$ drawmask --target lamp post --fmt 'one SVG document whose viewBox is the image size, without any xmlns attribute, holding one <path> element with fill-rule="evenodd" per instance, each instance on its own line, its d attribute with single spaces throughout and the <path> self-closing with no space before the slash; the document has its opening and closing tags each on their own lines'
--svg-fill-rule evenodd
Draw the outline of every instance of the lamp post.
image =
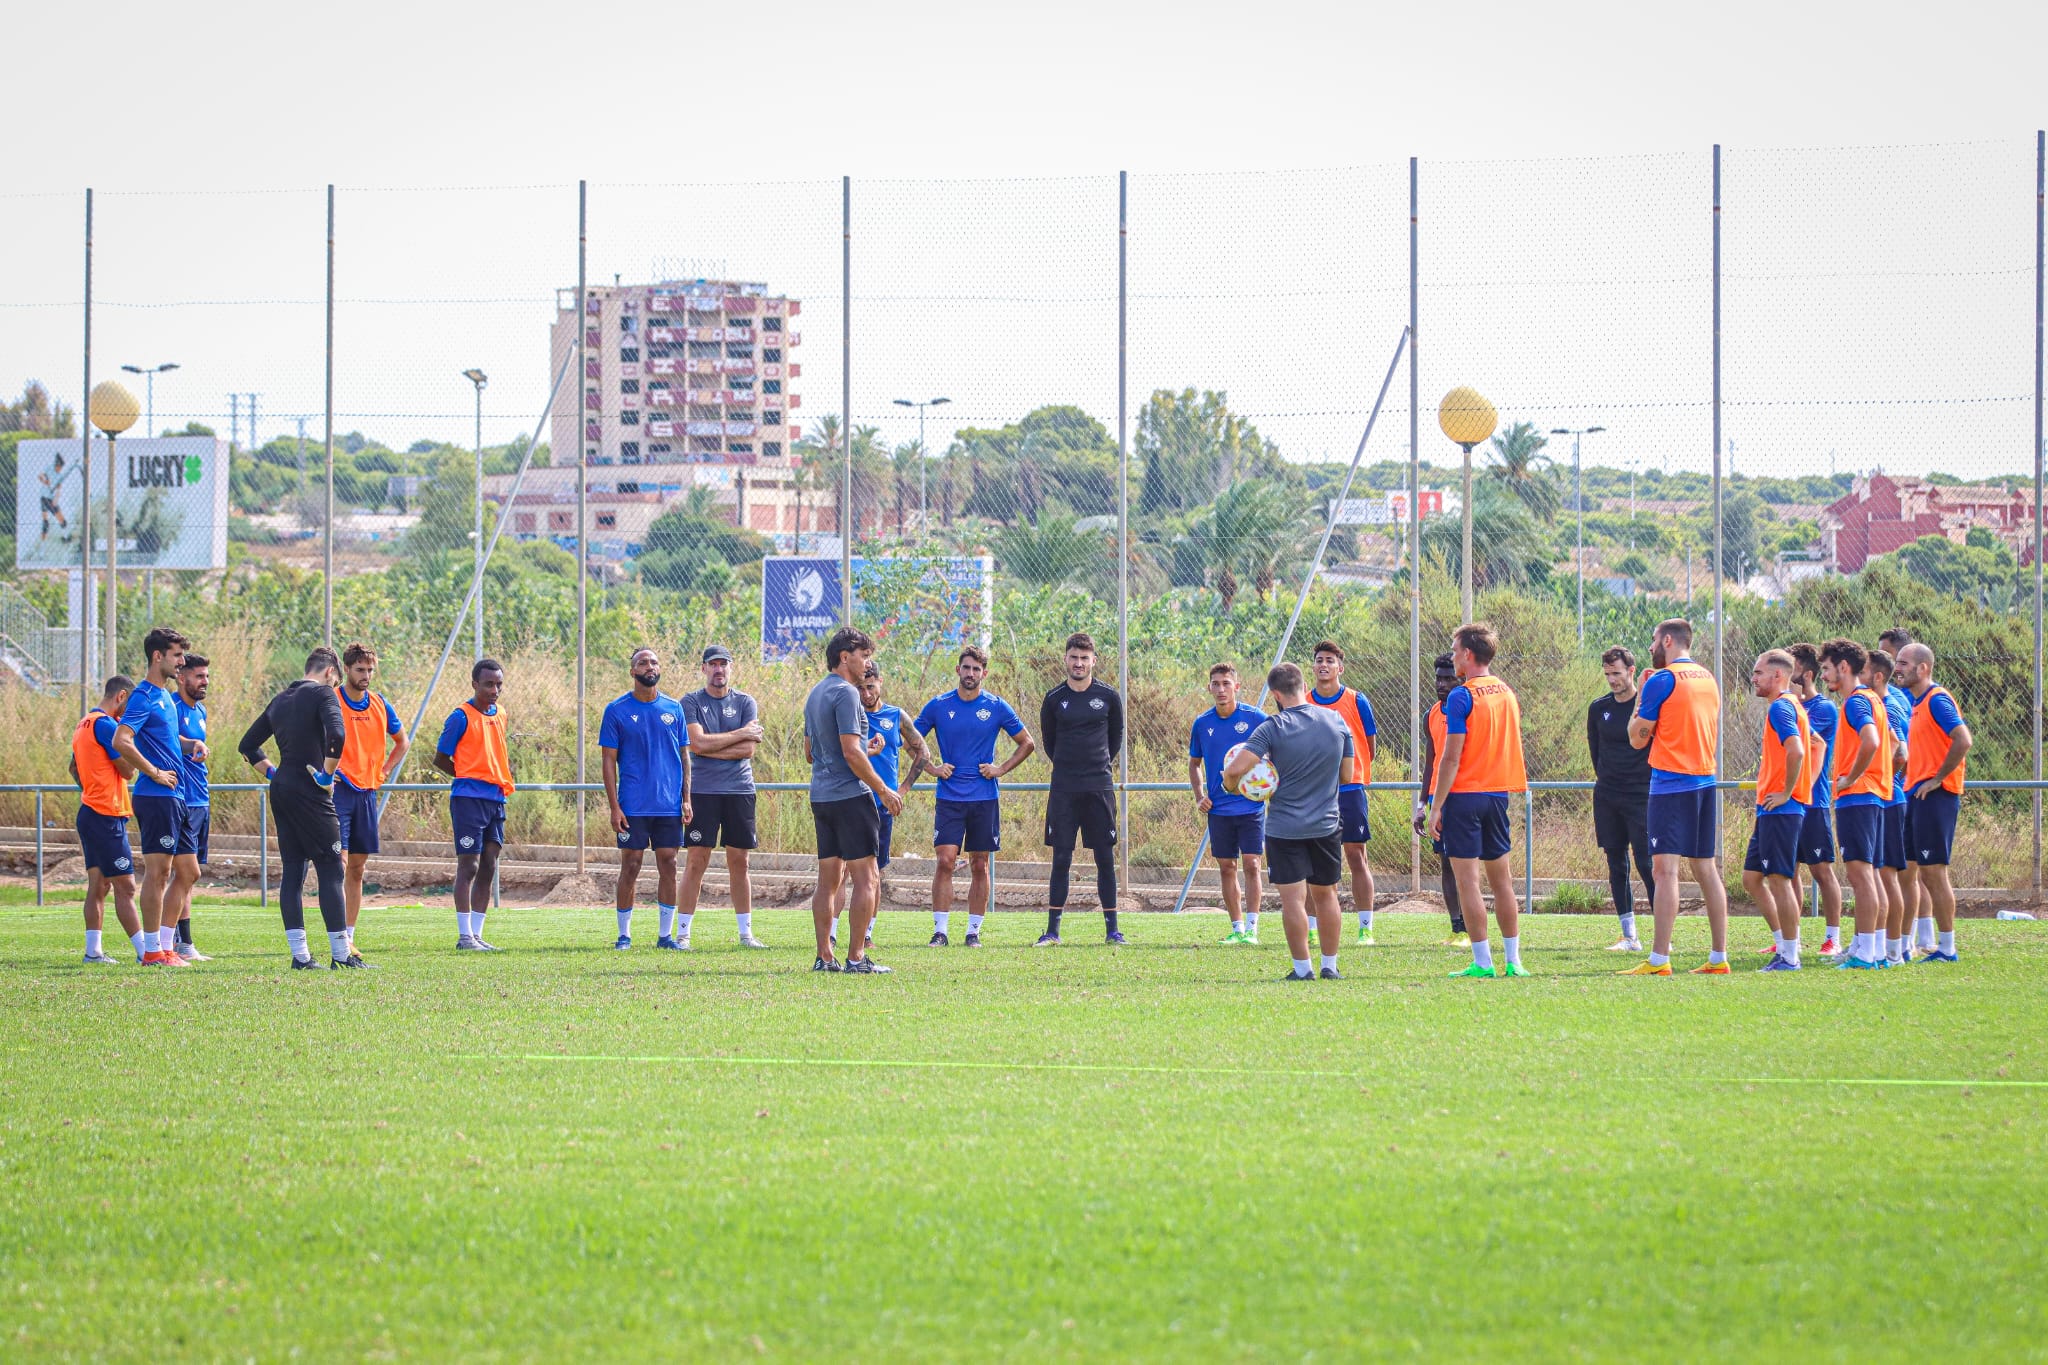
<svg viewBox="0 0 2048 1365">
<path fill-rule="evenodd" d="M 181 368 L 177 362 L 167 362 L 153 367 L 140 367 L 132 365 L 124 365 L 120 367 L 126 372 L 143 375 L 146 381 L 145 418 L 146 434 L 155 434 L 155 429 L 153 414 L 153 383 L 155 375 Z"/>
<path fill-rule="evenodd" d="M 1492 404 L 1471 387 L 1461 386 L 1448 392 L 1441 401 L 1439 411 L 1440 430 L 1463 449 L 1462 494 L 1462 608 L 1464 621 L 1473 619 L 1472 509 L 1472 447 L 1492 435 L 1497 423 L 1497 414 Z"/>
<path fill-rule="evenodd" d="M 110 672 L 117 667 L 117 524 L 116 443 L 118 434 L 129 429 L 141 414 L 140 407 L 131 391 L 117 381 L 109 380 L 93 387 L 87 403 L 90 423 L 106 434 L 108 441 L 107 481 L 108 497 L 107 515 L 105 656 L 104 667 Z M 81 528 L 84 534 L 90 534 L 88 525 Z"/>
<path fill-rule="evenodd" d="M 1582 429 L 1553 428 L 1550 433 L 1556 435 L 1571 434 L 1574 438 L 1574 499 L 1577 525 L 1575 555 L 1577 563 L 1577 587 L 1578 639 L 1582 646 L 1584 641 L 1584 576 L 1583 553 L 1583 502 L 1580 453 L 1582 435 L 1604 432 L 1604 427 L 1594 426 Z"/>
<path fill-rule="evenodd" d="M 928 407 L 950 403 L 949 398 L 939 397 L 924 402 L 902 399 L 893 400 L 895 405 L 917 408 L 919 428 L 920 494 L 919 541 L 923 543 L 928 527 L 927 486 L 926 467 L 928 452 L 925 443 L 925 411 Z"/>
<path fill-rule="evenodd" d="M 463 377 L 473 383 L 475 394 L 474 458 L 475 462 L 474 515 L 472 536 L 474 557 L 473 592 L 475 599 L 474 632 L 474 657 L 479 660 L 484 657 L 484 610 L 482 576 L 484 565 L 483 508 L 483 464 L 481 450 L 481 398 L 487 383 L 486 373 L 475 368 L 463 371 Z"/>
</svg>

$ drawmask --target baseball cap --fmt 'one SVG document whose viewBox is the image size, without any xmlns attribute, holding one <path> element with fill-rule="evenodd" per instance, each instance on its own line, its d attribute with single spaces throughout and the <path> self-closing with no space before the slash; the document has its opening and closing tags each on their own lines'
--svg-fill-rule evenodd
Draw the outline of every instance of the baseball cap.
<svg viewBox="0 0 2048 1365">
<path fill-rule="evenodd" d="M 721 645 L 712 645 L 704 650 L 701 659 L 702 664 L 720 660 L 730 661 L 733 657 L 729 650 Z"/>
</svg>

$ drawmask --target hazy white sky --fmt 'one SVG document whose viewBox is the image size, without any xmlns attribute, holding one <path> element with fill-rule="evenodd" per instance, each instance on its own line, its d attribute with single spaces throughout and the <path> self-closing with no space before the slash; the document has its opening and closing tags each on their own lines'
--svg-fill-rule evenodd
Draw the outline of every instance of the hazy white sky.
<svg viewBox="0 0 2048 1365">
<path fill-rule="evenodd" d="M 591 180 L 591 276 L 642 276 L 666 263 L 725 269 L 804 299 L 800 419 L 839 408 L 839 174 L 854 179 L 854 416 L 915 434 L 889 399 L 947 394 L 958 422 L 1010 421 L 1037 401 L 1075 401 L 1109 422 L 1115 414 L 1115 172 L 1131 170 L 1131 405 L 1156 385 L 1220 387 L 1299 457 L 1348 453 L 1406 312 L 1406 156 L 1422 160 L 1422 399 L 1471 381 L 1514 419 L 1612 428 L 1596 458 L 1699 467 L 1708 459 L 1708 147 L 1725 143 L 1727 423 L 1739 467 L 1825 472 L 1827 466 L 2020 470 L 2031 454 L 2033 133 L 2048 117 L 2048 7 L 2019 5 L 1416 6 L 1159 4 L 650 6 L 626 4 L 427 6 L 369 2 L 351 7 L 52 5 L 9 16 L 15 171 L 0 198 L 0 388 L 35 375 L 68 399 L 78 391 L 82 186 L 98 187 L 95 368 L 179 361 L 157 392 L 159 423 L 198 414 L 223 425 L 228 391 L 258 391 L 266 437 L 320 408 L 323 184 L 339 184 L 338 424 L 394 441 L 467 434 L 465 366 L 489 369 L 487 440 L 532 426 L 542 404 L 553 290 L 575 280 L 575 180 Z M 1405 374 L 1397 380 L 1374 456 L 1405 451 Z M 1425 417 L 1424 456 L 1448 452 Z"/>
</svg>

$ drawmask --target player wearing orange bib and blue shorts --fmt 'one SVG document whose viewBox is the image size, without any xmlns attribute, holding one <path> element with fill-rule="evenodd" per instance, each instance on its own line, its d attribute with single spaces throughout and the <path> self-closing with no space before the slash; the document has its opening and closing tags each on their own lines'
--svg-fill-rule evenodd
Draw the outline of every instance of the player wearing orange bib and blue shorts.
<svg viewBox="0 0 2048 1365">
<path fill-rule="evenodd" d="M 1907 771 L 1908 810 L 1907 843 L 1909 859 L 1916 865 L 1923 895 L 1930 905 L 1938 936 L 1935 946 L 1918 960 L 1922 962 L 1955 962 L 1955 900 L 1949 868 L 1961 796 L 1965 783 L 1965 760 L 1974 740 L 1951 695 L 1933 682 L 1934 654 L 1924 643 L 1906 644 L 1899 657 L 1899 673 L 1913 701 Z"/>
<path fill-rule="evenodd" d="M 458 920 L 458 950 L 495 951 L 482 932 L 505 835 L 506 799 L 514 789 L 509 764 L 505 719 L 497 702 L 504 685 L 504 671 L 496 659 L 480 659 L 472 668 L 473 697 L 449 715 L 437 743 L 434 767 L 451 777 L 450 808 L 456 858 L 453 892 Z"/>
<path fill-rule="evenodd" d="M 127 833 L 132 808 L 128 784 L 133 769 L 115 749 L 113 740 L 135 683 L 124 675 L 108 678 L 100 705 L 80 719 L 71 738 L 70 774 L 82 791 L 75 825 L 88 875 L 84 907 L 87 964 L 111 964 L 117 960 L 102 951 L 103 907 L 108 890 L 113 892 L 117 916 L 133 945 L 139 964 L 155 951 L 153 940 L 145 940 L 137 913 L 133 856 Z"/>
<path fill-rule="evenodd" d="M 378 812 L 379 790 L 403 764 L 410 742 L 393 707 L 382 694 L 369 690 L 377 669 L 378 655 L 367 645 L 357 641 L 342 651 L 343 682 L 337 689 L 346 736 L 333 790 L 344 857 L 344 892 L 349 939 L 352 946 L 362 898 L 367 859 L 380 851 Z"/>
<path fill-rule="evenodd" d="M 1787 651 L 1771 650 L 1757 658 L 1750 677 L 1755 695 L 1766 702 L 1767 710 L 1756 783 L 1757 801 L 1753 829 L 1744 863 L 1744 886 L 1773 928 L 1776 949 L 1762 971 L 1800 971 L 1800 915 L 1794 881 L 1805 814 L 1813 796 L 1816 767 L 1810 760 L 1816 743 L 1805 708 L 1788 692 L 1797 664 Z"/>
<path fill-rule="evenodd" d="M 1474 956 L 1473 963 L 1453 977 L 1527 977 L 1520 952 L 1519 911 L 1507 858 L 1511 848 L 1508 812 L 1510 794 L 1527 791 L 1518 698 L 1505 682 L 1489 673 L 1499 642 L 1489 625 L 1470 622 L 1454 631 L 1452 657 L 1460 683 L 1444 698 L 1445 740 L 1437 765 L 1430 830 L 1452 862 Z M 1492 958 L 1481 876 L 1492 889 L 1504 957 L 1497 966 Z"/>
<path fill-rule="evenodd" d="M 1837 842 L 1854 897 L 1855 938 L 1838 966 L 1859 970 L 1885 967 L 1884 939 L 1888 900 L 1878 876 L 1883 854 L 1883 803 L 1891 789 L 1892 739 L 1882 697 L 1861 682 L 1869 657 L 1862 645 L 1844 638 L 1825 642 L 1820 649 L 1822 679 L 1839 700 L 1843 718 L 1837 734 L 1833 780 Z"/>
<path fill-rule="evenodd" d="M 1317 684 L 1308 694 L 1309 702 L 1334 712 L 1351 733 L 1353 754 L 1338 793 L 1342 840 L 1351 881 L 1358 926 L 1357 942 L 1365 947 L 1373 944 L 1375 885 L 1367 854 L 1370 831 L 1367 800 L 1376 735 L 1376 721 L 1369 701 L 1363 693 L 1342 683 L 1345 660 L 1343 649 L 1332 640 L 1322 640 L 1313 649 L 1313 669 Z"/>
<path fill-rule="evenodd" d="M 1721 696 L 1713 673 L 1689 659 L 1693 626 L 1680 617 L 1659 623 L 1651 647 L 1652 668 L 1638 692 L 1636 715 L 1630 722 L 1630 744 L 1650 751 L 1651 782 L 1647 808 L 1652 857 L 1654 921 L 1652 950 L 1646 962 L 1621 974 L 1668 976 L 1673 932 L 1679 909 L 1679 884 L 1682 866 L 1689 865 L 1705 903 L 1710 932 L 1709 962 L 1692 970 L 1697 974 L 1727 974 L 1727 898 L 1718 862 L 1718 798 L 1716 768 Z"/>
</svg>

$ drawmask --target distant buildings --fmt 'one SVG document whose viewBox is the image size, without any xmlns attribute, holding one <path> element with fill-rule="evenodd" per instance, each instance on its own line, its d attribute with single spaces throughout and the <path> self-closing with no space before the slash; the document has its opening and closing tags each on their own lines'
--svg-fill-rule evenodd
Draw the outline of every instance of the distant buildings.
<svg viewBox="0 0 2048 1365">
<path fill-rule="evenodd" d="M 1974 526 L 1989 529 L 2024 564 L 2032 564 L 2033 497 L 2031 490 L 1990 486 L 1938 485 L 1925 480 L 1877 474 L 1858 478 L 1849 494 L 1826 507 L 1820 515 L 1822 558 L 1830 572 L 1858 573 L 1871 558 L 1889 553 L 1926 536 L 1941 536 L 1960 544 Z"/>
</svg>

